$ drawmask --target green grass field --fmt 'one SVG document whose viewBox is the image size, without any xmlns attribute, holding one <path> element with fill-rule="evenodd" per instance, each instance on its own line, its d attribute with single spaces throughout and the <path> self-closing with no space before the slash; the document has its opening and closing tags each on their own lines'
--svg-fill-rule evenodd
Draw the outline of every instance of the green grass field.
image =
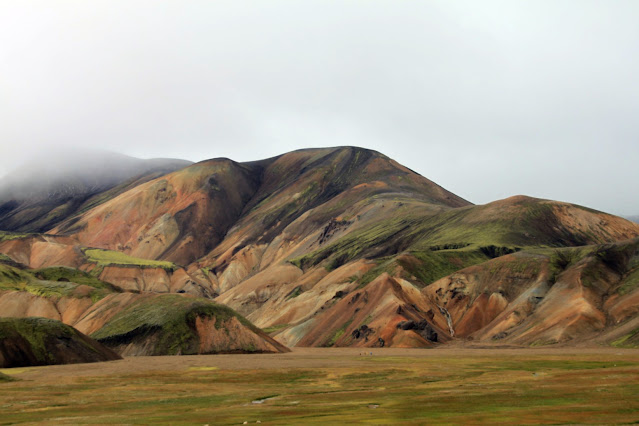
<svg viewBox="0 0 639 426">
<path fill-rule="evenodd" d="M 348 423 L 387 424 L 472 424 L 497 422 L 511 424 L 588 424 L 634 423 L 639 420 L 639 353 L 631 350 L 606 349 L 585 351 L 575 349 L 561 350 L 374 350 L 373 355 L 363 356 L 352 349 L 300 349 L 290 354 L 268 355 L 233 355 L 129 358 L 109 363 L 44 367 L 1 371 L 22 380 L 0 384 L 0 424 L 27 422 L 81 424 L 253 424 Z"/>
</svg>

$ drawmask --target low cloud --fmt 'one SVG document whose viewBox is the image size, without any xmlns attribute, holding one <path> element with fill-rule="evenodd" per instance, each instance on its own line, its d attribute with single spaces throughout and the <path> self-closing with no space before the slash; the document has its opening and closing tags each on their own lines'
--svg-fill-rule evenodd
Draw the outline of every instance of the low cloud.
<svg viewBox="0 0 639 426">
<path fill-rule="evenodd" d="M 0 37 L 7 41 L 0 46 L 0 126 L 2 174 L 33 155 L 62 146 L 102 148 L 140 157 L 172 157 L 196 160 L 222 156 L 244 161 L 268 157 L 294 149 L 317 146 L 355 145 L 378 150 L 477 204 L 520 193 L 574 202 L 616 213 L 639 213 L 638 137 L 639 133 L 639 58 L 639 6 L 633 1 L 414 2 L 338 1 L 204 2 L 101 1 L 89 2 L 10 1 L 0 4 Z"/>
</svg>

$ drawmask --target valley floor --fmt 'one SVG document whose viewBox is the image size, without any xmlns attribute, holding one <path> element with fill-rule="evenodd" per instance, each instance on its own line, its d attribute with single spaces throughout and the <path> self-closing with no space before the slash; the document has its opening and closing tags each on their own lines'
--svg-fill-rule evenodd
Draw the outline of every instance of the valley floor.
<svg viewBox="0 0 639 426">
<path fill-rule="evenodd" d="M 253 424 L 346 423 L 401 424 L 461 423 L 465 424 L 497 422 L 518 424 L 535 423 L 633 423 L 639 420 L 639 350 L 589 347 L 585 348 L 480 349 L 461 347 L 424 350 L 387 348 L 364 351 L 356 348 L 298 348 L 286 354 L 134 357 L 102 363 L 0 370 L 20 381 L 0 383 L 0 424 L 27 423 L 106 424 Z"/>
</svg>

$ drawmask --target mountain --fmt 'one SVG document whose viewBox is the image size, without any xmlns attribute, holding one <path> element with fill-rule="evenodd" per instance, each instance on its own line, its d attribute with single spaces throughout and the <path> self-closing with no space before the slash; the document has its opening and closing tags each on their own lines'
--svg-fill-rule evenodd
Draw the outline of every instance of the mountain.
<svg viewBox="0 0 639 426">
<path fill-rule="evenodd" d="M 140 184 L 189 165 L 189 161 L 169 159 L 159 159 L 143 160 L 111 152 L 75 150 L 71 152 L 64 151 L 38 158 L 9 174 L 0 184 L 0 229 L 9 231 L 26 232 L 43 232 L 51 228 L 64 219 L 96 206 L 106 200 Z"/>
<path fill-rule="evenodd" d="M 465 206 L 469 203 L 378 153 L 355 148 L 298 151 L 259 162 L 240 164 L 227 159 L 218 159 L 202 162 L 139 186 L 82 215 L 51 230 L 53 234 L 74 236 L 81 244 L 121 251 L 139 257 L 168 260 L 183 265 L 189 264 L 212 252 L 217 257 L 222 251 L 239 244 L 270 244 L 291 225 L 297 225 L 295 236 L 311 233 L 331 219 L 347 213 L 361 223 L 393 214 L 399 204 L 429 212 L 451 207 Z M 354 217 L 355 210 L 368 213 L 365 219 Z M 396 200 L 384 210 L 384 200 Z"/>
<path fill-rule="evenodd" d="M 59 318 L 119 350 L 134 354 L 161 354 L 177 350 L 171 332 L 173 321 L 156 318 L 148 324 L 128 320 L 155 309 L 179 312 L 179 318 L 191 318 L 190 310 L 207 298 L 231 308 L 251 331 L 254 323 L 286 346 L 366 346 L 425 347 L 452 342 L 487 345 L 531 345 L 593 341 L 613 343 L 627 335 L 615 335 L 632 326 L 639 295 L 634 283 L 639 224 L 589 208 L 555 201 L 518 196 L 476 206 L 380 153 L 352 146 L 295 151 L 261 161 L 238 163 L 228 159 L 209 159 L 109 194 L 97 205 L 61 218 L 42 234 L 0 233 L 0 253 L 5 253 L 7 266 L 35 276 L 60 265 L 73 269 L 72 284 L 82 275 L 109 285 L 109 295 L 85 297 L 82 302 L 59 304 L 50 293 L 35 300 L 16 284 L 4 303 L 21 316 L 37 308 L 40 315 Z M 204 335 L 192 332 L 193 343 L 212 335 L 211 329 Z M 198 342 L 180 348 L 181 353 L 194 353 Z M 163 299 L 162 293 L 179 293 L 179 299 Z M 193 321 L 179 320 L 181 324 L 193 331 Z M 609 259 L 620 255 L 624 262 Z"/>
</svg>

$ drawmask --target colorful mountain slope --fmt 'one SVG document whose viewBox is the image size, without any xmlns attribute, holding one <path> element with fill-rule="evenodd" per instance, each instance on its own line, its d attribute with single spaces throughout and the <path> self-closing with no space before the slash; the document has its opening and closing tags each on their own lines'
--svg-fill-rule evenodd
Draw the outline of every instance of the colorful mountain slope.
<svg viewBox="0 0 639 426">
<path fill-rule="evenodd" d="M 300 150 L 262 161 L 241 164 L 223 158 L 201 162 L 134 187 L 38 235 L 2 234 L 0 252 L 31 269 L 64 265 L 77 268 L 123 292 L 109 295 L 92 307 L 101 314 L 77 327 L 94 334 L 128 306 L 149 293 L 188 293 L 227 305 L 286 345 L 321 346 L 426 346 L 460 340 L 492 344 L 541 344 L 599 338 L 609 342 L 628 335 L 609 335 L 630 320 L 617 312 L 632 312 L 639 301 L 628 295 L 612 311 L 599 305 L 612 302 L 611 294 L 595 296 L 594 288 L 615 287 L 619 278 L 605 269 L 595 252 L 629 244 L 639 236 L 639 225 L 618 217 L 576 205 L 521 196 L 475 206 L 377 152 L 352 147 Z M 134 353 L 167 352 L 167 346 L 141 342 L 140 340 L 118 340 L 119 350 Z M 585 263 L 569 263 L 559 274 L 556 263 L 569 253 Z M 171 328 L 152 321 L 157 330 L 141 339 L 150 342 L 158 342 L 157 328 Z M 599 271 L 588 288 L 582 269 Z M 164 300 L 156 294 L 143 304 L 161 306 Z M 191 353 L 198 344 L 179 349 Z"/>
<path fill-rule="evenodd" d="M 151 355 L 242 352 L 281 352 L 289 350 L 265 334 L 229 308 L 215 303 L 208 299 L 200 299 L 184 294 L 132 293 L 98 279 L 88 273 L 68 267 L 50 267 L 32 270 L 12 261 L 3 261 L 0 265 L 0 311 L 7 320 L 28 317 L 42 317 L 72 325 L 80 331 L 89 334 L 123 355 Z M 13 348 L 19 353 L 31 354 L 27 349 L 7 343 L 7 351 Z M 42 356 L 23 356 L 31 362 L 42 362 Z M 42 337 L 48 332 L 46 328 L 42 328 Z M 14 364 L 18 358 L 11 358 Z"/>
</svg>

